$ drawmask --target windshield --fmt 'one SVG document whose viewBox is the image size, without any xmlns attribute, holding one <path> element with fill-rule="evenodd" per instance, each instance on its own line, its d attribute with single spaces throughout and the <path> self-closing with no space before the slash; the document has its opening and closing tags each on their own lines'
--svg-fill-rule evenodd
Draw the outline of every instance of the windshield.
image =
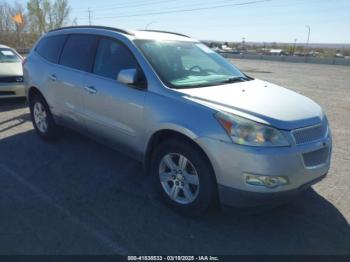
<svg viewBox="0 0 350 262">
<path fill-rule="evenodd" d="M 135 40 L 135 42 L 149 61 L 163 82 L 168 86 L 172 88 L 188 88 L 201 87 L 222 84 L 231 83 L 237 80 L 244 81 L 251 80 L 225 59 L 213 51 L 202 43 L 194 42 L 168 41 L 142 40 Z"/>
<path fill-rule="evenodd" d="M 21 60 L 18 56 L 14 51 L 10 49 L 0 48 L 0 63 L 16 63 L 21 62 Z"/>
</svg>

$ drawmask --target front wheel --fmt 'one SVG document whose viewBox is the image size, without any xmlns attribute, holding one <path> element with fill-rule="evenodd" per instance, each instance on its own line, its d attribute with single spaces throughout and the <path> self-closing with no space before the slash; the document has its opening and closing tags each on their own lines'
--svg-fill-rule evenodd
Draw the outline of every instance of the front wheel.
<svg viewBox="0 0 350 262">
<path fill-rule="evenodd" d="M 203 152 L 190 143 L 179 141 L 169 141 L 163 143 L 156 148 L 152 157 L 151 172 L 155 180 L 158 189 L 162 198 L 167 205 L 184 215 L 193 216 L 197 216 L 202 214 L 210 208 L 214 203 L 216 191 L 216 181 L 210 165 Z"/>
<path fill-rule="evenodd" d="M 30 111 L 33 124 L 34 127 L 39 136 L 47 140 L 53 140 L 58 138 L 62 135 L 63 129 L 62 127 L 56 124 L 51 113 L 48 105 L 45 100 L 42 96 L 38 94 L 30 101 Z"/>
</svg>

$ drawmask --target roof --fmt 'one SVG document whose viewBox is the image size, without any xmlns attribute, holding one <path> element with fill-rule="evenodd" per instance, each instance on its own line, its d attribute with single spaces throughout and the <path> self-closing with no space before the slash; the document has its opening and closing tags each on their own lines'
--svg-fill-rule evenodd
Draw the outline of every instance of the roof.
<svg viewBox="0 0 350 262">
<path fill-rule="evenodd" d="M 170 32 L 166 31 L 152 30 L 140 30 L 138 31 L 134 31 L 134 37 L 137 39 L 141 39 L 160 40 L 164 40 L 183 41 L 192 41 L 190 42 L 196 41 L 188 36 L 178 33 Z"/>
<path fill-rule="evenodd" d="M 9 46 L 3 45 L 0 44 L 0 48 L 11 48 Z"/>
<path fill-rule="evenodd" d="M 194 39 L 190 38 L 187 36 L 175 33 L 168 32 L 154 31 L 135 31 L 134 30 L 135 34 L 134 38 L 139 39 L 159 40 L 181 41 L 185 41 L 190 42 L 196 41 Z"/>
<path fill-rule="evenodd" d="M 138 31 L 146 32 L 161 33 L 176 35 L 184 37 L 190 38 L 189 36 L 179 33 L 167 31 L 161 30 L 140 30 Z"/>
<path fill-rule="evenodd" d="M 133 32 L 131 31 L 126 30 L 112 27 L 98 26 L 83 25 L 81 26 L 75 26 L 63 27 L 51 30 L 48 32 L 54 32 L 62 30 L 71 29 L 101 29 L 106 30 L 113 31 L 129 35 L 133 35 Z"/>
<path fill-rule="evenodd" d="M 154 30 L 141 30 L 135 31 L 123 29 L 116 28 L 112 27 L 98 26 L 83 25 L 81 26 L 76 26 L 64 27 L 56 29 L 49 31 L 50 32 L 58 32 L 62 30 L 86 29 L 90 29 L 105 30 L 114 32 L 122 34 L 130 38 L 139 39 L 145 39 L 166 40 L 190 41 L 194 41 L 194 40 L 187 36 L 179 33 L 170 32 L 166 31 Z"/>
</svg>

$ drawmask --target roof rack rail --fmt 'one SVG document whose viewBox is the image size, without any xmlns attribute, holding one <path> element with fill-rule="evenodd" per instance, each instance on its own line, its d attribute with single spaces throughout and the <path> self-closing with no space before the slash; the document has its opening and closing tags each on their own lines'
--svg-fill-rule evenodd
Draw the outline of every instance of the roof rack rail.
<svg viewBox="0 0 350 262">
<path fill-rule="evenodd" d="M 159 33 L 163 33 L 172 34 L 185 37 L 189 38 L 191 37 L 180 33 L 179 33 L 167 31 L 157 30 L 139 30 L 142 31 L 155 32 Z"/>
<path fill-rule="evenodd" d="M 129 35 L 134 35 L 134 33 L 130 31 L 122 29 L 114 28 L 115 27 L 97 26 L 86 25 L 83 25 L 79 26 L 73 26 L 63 27 L 51 30 L 48 32 L 53 32 L 62 30 L 67 29 L 90 29 L 88 28 L 95 29 L 103 29 L 117 32 Z"/>
</svg>

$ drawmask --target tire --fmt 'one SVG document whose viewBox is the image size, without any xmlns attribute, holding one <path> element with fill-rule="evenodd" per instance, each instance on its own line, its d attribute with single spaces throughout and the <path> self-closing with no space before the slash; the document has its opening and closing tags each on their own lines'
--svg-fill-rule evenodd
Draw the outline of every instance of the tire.
<svg viewBox="0 0 350 262">
<path fill-rule="evenodd" d="M 55 140 L 59 138 L 63 135 L 63 128 L 55 123 L 55 122 L 48 105 L 42 95 L 37 94 L 30 100 L 29 104 L 31 117 L 33 125 L 38 135 L 42 138 L 46 140 Z"/>
<path fill-rule="evenodd" d="M 152 155 L 150 171 L 160 195 L 165 204 L 174 210 L 185 216 L 199 216 L 203 214 L 216 204 L 217 196 L 217 187 L 215 177 L 210 164 L 203 152 L 190 143 L 185 141 L 176 141 L 172 140 L 161 143 L 154 151 Z M 177 190 L 172 188 L 177 185 Z M 182 166 L 186 168 L 180 168 L 182 162 Z M 174 174 L 173 169 L 177 171 Z M 170 166 L 173 165 L 172 171 Z M 170 158 L 172 161 L 168 162 Z M 172 162 L 173 164 L 168 164 Z"/>
</svg>

